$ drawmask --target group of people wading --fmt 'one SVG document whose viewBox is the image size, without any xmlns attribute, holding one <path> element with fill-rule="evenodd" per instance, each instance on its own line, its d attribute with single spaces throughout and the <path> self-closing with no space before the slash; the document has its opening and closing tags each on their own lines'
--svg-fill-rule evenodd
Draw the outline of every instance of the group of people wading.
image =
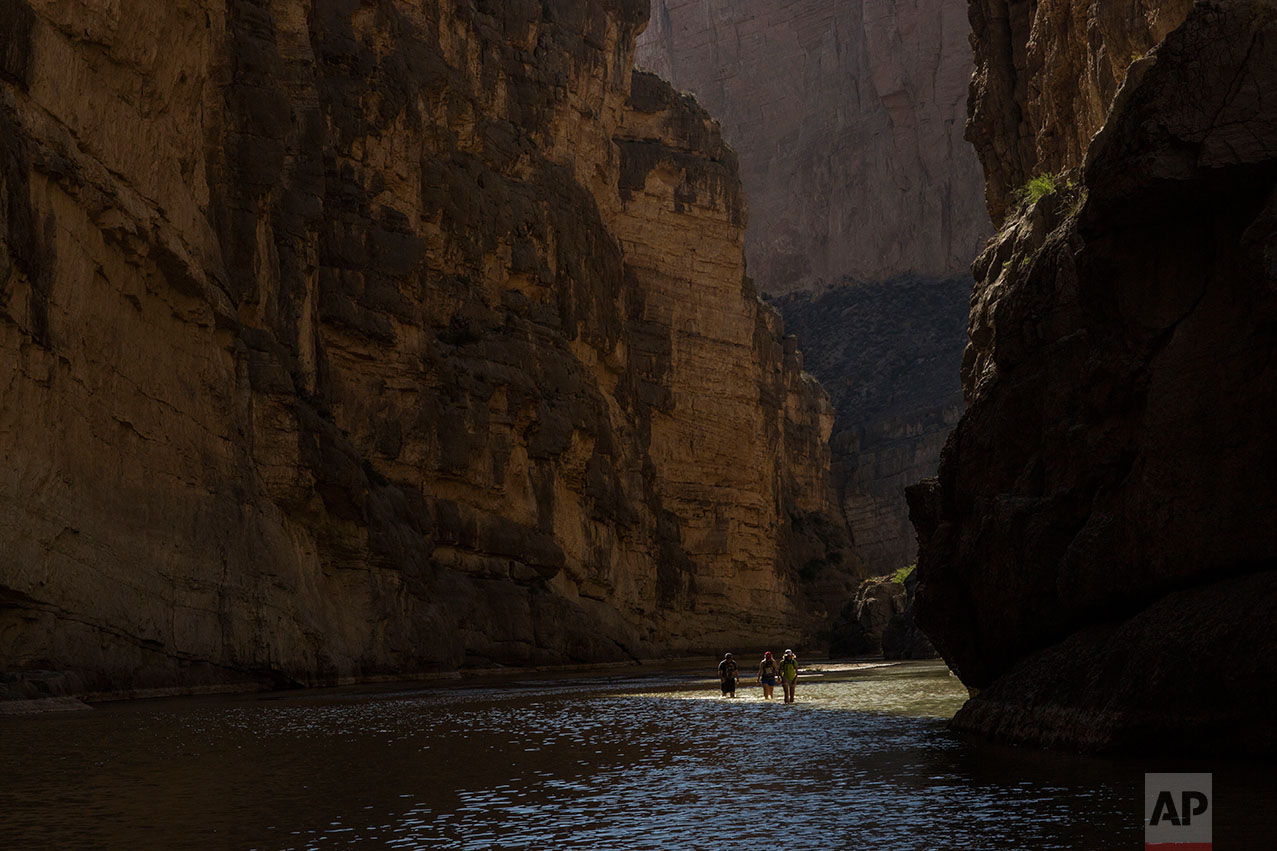
<svg viewBox="0 0 1277 851">
<path fill-rule="evenodd" d="M 770 650 L 765 652 L 758 668 L 756 682 L 761 684 L 766 699 L 772 699 L 777 678 L 781 682 L 784 694 L 784 703 L 794 703 L 798 664 L 797 659 L 792 650 L 787 649 L 779 663 L 774 659 Z M 719 665 L 719 675 L 723 697 L 734 697 L 739 676 L 738 666 L 729 651 Z"/>
</svg>

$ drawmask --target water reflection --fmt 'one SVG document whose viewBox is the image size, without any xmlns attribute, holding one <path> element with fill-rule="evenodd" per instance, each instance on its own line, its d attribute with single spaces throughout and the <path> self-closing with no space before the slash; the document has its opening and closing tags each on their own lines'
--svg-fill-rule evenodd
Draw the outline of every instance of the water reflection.
<svg viewBox="0 0 1277 851">
<path fill-rule="evenodd" d="M 758 688 L 744 688 L 736 700 L 718 698 L 715 681 L 690 679 L 506 682 L 497 687 L 259 697 L 109 706 L 77 715 L 0 720 L 0 847 L 211 848 L 711 848 L 737 842 L 769 844 L 787 838 L 793 848 L 1138 848 L 1144 765 L 976 746 L 946 733 L 944 723 L 965 695 L 941 665 L 910 664 L 877 668 L 829 666 L 800 681 L 797 705 L 762 700 Z M 1217 798 L 1233 784 L 1258 783 L 1258 771 L 1240 769 L 1234 780 L 1216 773 Z"/>
</svg>

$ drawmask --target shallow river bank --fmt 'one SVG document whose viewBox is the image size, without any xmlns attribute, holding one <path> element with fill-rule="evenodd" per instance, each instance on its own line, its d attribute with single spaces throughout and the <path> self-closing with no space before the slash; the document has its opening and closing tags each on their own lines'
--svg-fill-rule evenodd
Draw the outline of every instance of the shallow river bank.
<svg viewBox="0 0 1277 851">
<path fill-rule="evenodd" d="M 944 729 L 966 693 L 938 662 L 882 666 L 826 665 L 806 673 L 793 706 L 763 699 L 750 679 L 734 701 L 717 696 L 716 682 L 697 674 L 531 678 L 381 690 L 357 689 L 110 704 L 85 712 L 0 719 L 0 847 L 9 848 L 663 848 L 713 848 L 735 843 L 771 846 L 788 837 L 790 848 L 959 849 L 1110 849 L 1141 846 L 1144 771 L 1215 771 L 1215 847 L 1264 848 L 1277 827 L 1270 805 L 1277 784 L 1261 766 L 1085 758 L 1002 748 L 966 741 Z"/>
</svg>

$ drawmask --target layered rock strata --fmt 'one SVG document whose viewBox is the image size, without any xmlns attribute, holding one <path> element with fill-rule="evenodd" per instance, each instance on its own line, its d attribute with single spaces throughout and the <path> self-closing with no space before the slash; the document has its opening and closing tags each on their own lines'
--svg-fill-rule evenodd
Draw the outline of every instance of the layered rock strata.
<svg viewBox="0 0 1277 851">
<path fill-rule="evenodd" d="M 980 212 L 981 179 L 978 162 L 962 137 L 971 62 L 965 4 L 960 0 L 931 3 L 870 0 L 830 3 L 819 0 L 653 0 L 651 24 L 639 40 L 639 63 L 693 94 L 722 122 L 727 139 L 740 153 L 742 178 L 752 206 L 746 246 L 751 274 L 764 292 L 817 291 L 849 279 L 873 282 L 904 275 L 936 279 L 964 275 L 989 230 Z"/>
<path fill-rule="evenodd" d="M 1020 57 L 1012 67 L 990 61 L 979 68 L 971 130 L 994 183 L 1022 168 L 1026 150 L 1058 150 L 1065 169 L 1037 199 L 1025 195 L 975 267 L 977 283 L 962 381 L 970 405 L 943 453 L 939 478 L 909 492 L 921 547 L 916 617 L 941 653 L 977 696 L 957 715 L 955 726 L 1003 739 L 1075 748 L 1274 752 L 1272 662 L 1277 656 L 1277 445 L 1270 439 L 1277 403 L 1277 101 L 1277 5 L 1267 0 L 1208 0 L 1175 21 L 1164 6 L 1158 21 L 1170 34 L 1127 68 L 1097 135 L 1079 149 L 1062 144 L 1062 127 L 1085 131 L 1087 115 L 1032 108 L 1032 103 L 1070 104 L 1067 93 L 1025 63 L 1026 47 L 1089 62 L 1053 23 L 1065 11 L 1040 2 L 1027 31 L 995 3 L 979 0 L 973 6 L 983 56 Z M 997 98 L 1018 88 L 1034 95 L 1014 102 L 1041 123 L 1000 124 Z M 1088 50 L 1145 37 L 1141 5 L 1120 5 L 1135 30 L 1088 41 Z"/>
<path fill-rule="evenodd" d="M 0 667 L 84 692 L 261 681 L 309 684 L 477 665 L 584 662 L 795 640 L 822 620 L 803 590 L 846 586 L 859 567 L 836 535 L 827 443 L 833 410 L 743 276 L 744 205 L 732 154 L 705 113 L 651 77 L 631 78 L 634 40 L 648 12 L 640 0 L 359 2 L 287 0 L 50 3 L 2 0 L 0 25 Z"/>
</svg>

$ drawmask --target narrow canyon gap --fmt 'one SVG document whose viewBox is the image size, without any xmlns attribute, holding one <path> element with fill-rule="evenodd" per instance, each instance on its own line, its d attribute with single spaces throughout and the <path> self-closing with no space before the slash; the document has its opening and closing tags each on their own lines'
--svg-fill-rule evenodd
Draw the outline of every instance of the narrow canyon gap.
<svg viewBox="0 0 1277 851">
<path fill-rule="evenodd" d="M 935 473 L 942 445 L 964 409 L 959 378 L 971 289 L 970 264 L 991 230 L 983 205 L 984 185 L 976 153 L 963 138 L 969 80 L 973 69 L 966 0 L 940 2 L 713 0 L 653 0 L 651 25 L 639 38 L 638 62 L 692 93 L 723 125 L 725 138 L 737 151 L 751 212 L 745 240 L 750 272 L 797 339 L 807 368 L 828 388 L 836 415 L 832 445 L 838 499 L 856 548 L 871 575 L 889 574 L 916 561 L 917 546 L 903 493 L 908 484 Z"/>
</svg>

